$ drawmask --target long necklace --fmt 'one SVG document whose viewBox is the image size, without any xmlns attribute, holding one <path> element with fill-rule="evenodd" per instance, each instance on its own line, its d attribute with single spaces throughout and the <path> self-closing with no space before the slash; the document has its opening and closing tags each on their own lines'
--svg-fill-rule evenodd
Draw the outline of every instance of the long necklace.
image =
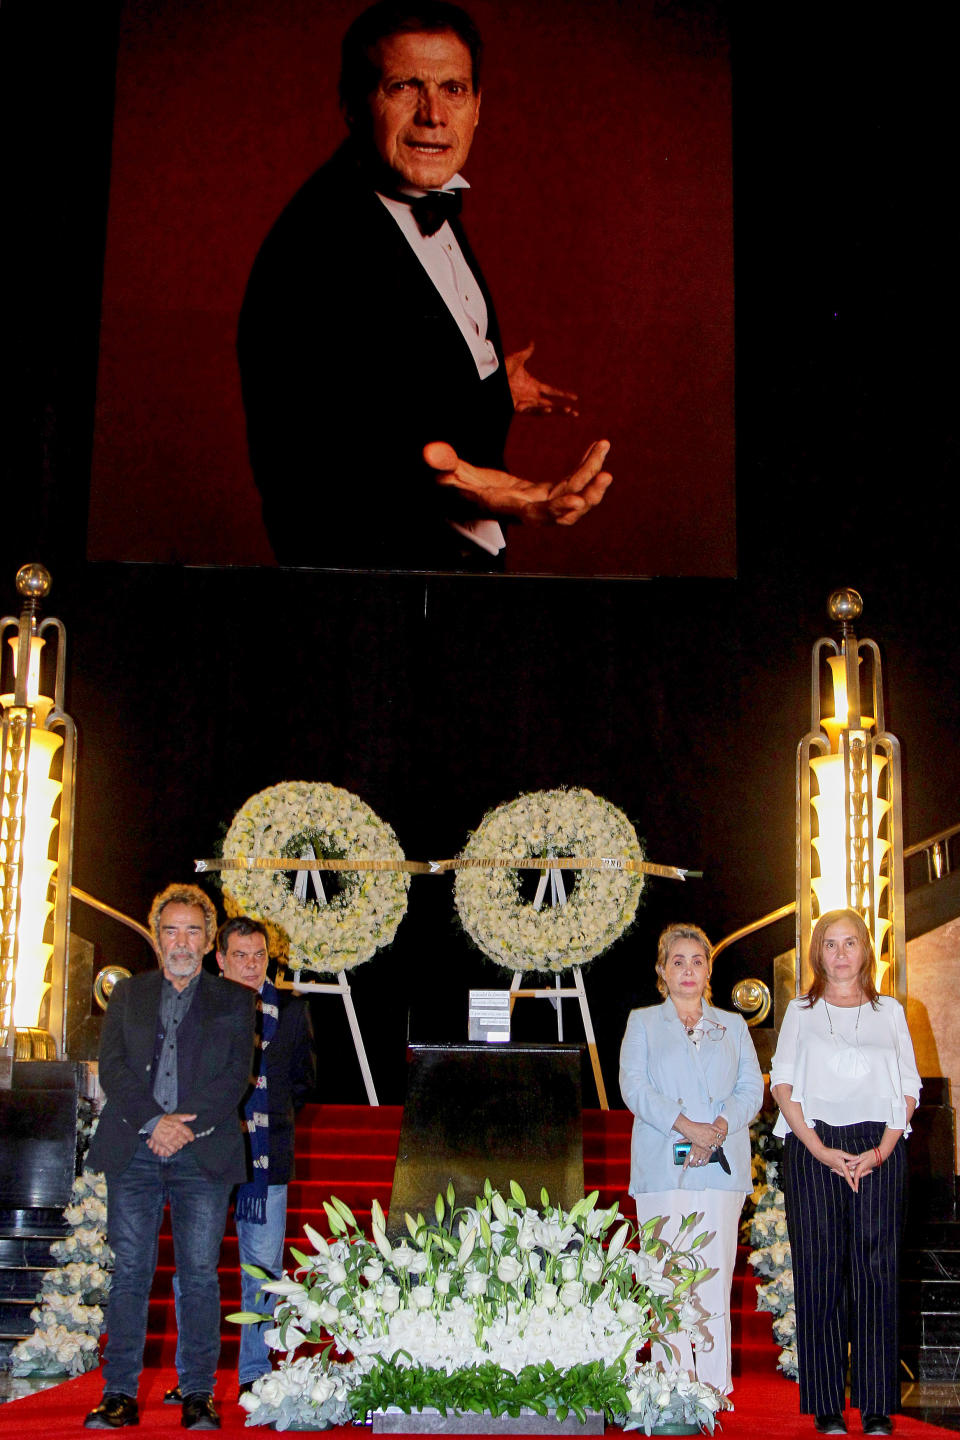
<svg viewBox="0 0 960 1440">
<path fill-rule="evenodd" d="M 870 1068 L 869 1062 L 861 1049 L 859 1039 L 859 1027 L 863 1002 L 862 995 L 858 1006 L 853 1041 L 848 1040 L 845 1036 L 835 1033 L 828 1003 L 824 996 L 824 1003 L 833 1049 L 828 1061 L 830 1068 L 840 1077 L 847 1080 L 854 1080 L 869 1074 Z"/>
<path fill-rule="evenodd" d="M 859 1048 L 858 1034 L 863 1001 L 862 998 L 857 1007 L 857 1017 L 855 1027 L 854 1042 L 857 1048 Z M 830 1014 L 829 1005 L 824 995 L 824 1002 L 825 1010 L 831 1037 L 836 1038 L 845 1039 L 845 1037 L 835 1037 L 835 1034 Z M 845 1008 L 839 1006 L 834 1008 Z"/>
</svg>

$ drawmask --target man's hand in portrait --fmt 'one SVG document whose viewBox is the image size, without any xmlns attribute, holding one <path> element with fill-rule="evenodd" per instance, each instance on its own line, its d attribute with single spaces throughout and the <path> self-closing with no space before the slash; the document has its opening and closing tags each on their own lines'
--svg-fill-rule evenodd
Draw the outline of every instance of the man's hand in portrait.
<svg viewBox="0 0 960 1440">
<path fill-rule="evenodd" d="M 505 471 L 473 466 L 458 456 L 452 446 L 443 442 L 432 442 L 424 447 L 423 455 L 428 465 L 438 471 L 437 484 L 455 487 L 485 512 L 529 525 L 573 525 L 598 505 L 612 482 L 612 475 L 602 468 L 611 445 L 607 440 L 592 443 L 576 470 L 555 484 L 529 481 Z"/>
<path fill-rule="evenodd" d="M 539 380 L 528 371 L 527 364 L 536 346 L 532 340 L 525 348 L 505 356 L 504 362 L 515 413 L 545 416 L 555 414 L 577 417 L 579 413 L 575 407 L 578 397 L 576 393 L 564 391 Z"/>
</svg>

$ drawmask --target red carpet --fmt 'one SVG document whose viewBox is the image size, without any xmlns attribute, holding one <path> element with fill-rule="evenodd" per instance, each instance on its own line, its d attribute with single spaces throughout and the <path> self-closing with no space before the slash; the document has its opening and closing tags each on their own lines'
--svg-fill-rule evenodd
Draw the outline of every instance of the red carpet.
<svg viewBox="0 0 960 1440">
<path fill-rule="evenodd" d="M 291 1185 L 288 1239 L 295 1242 L 305 1220 L 326 1231 L 322 1200 L 335 1193 L 349 1205 L 364 1226 L 374 1195 L 387 1210 L 402 1107 L 309 1106 L 303 1112 L 298 1129 L 297 1165 L 299 1178 Z M 798 1415 L 798 1388 L 776 1371 L 777 1348 L 771 1337 L 771 1316 L 755 1312 L 755 1281 L 742 1250 L 732 1296 L 734 1349 L 735 1411 L 723 1419 L 723 1434 L 730 1437 L 765 1436 L 778 1440 L 812 1440 L 813 1419 Z M 171 1292 L 172 1242 L 166 1233 L 161 1236 L 160 1261 L 151 1304 L 145 1370 L 140 1389 L 141 1422 L 138 1433 L 157 1436 L 183 1435 L 178 1409 L 160 1404 L 164 1390 L 173 1383 L 173 1359 L 176 1340 Z M 57 1436 L 81 1432 L 84 1414 L 101 1398 L 102 1378 L 99 1370 L 39 1394 L 0 1405 L 0 1435 Z M 588 1191 L 597 1187 L 604 1206 L 618 1199 L 626 1216 L 634 1216 L 628 1195 L 630 1116 L 626 1111 L 584 1112 L 585 1183 Z M 225 1324 L 217 1397 L 225 1435 L 257 1432 L 245 1428 L 245 1414 L 236 1403 L 236 1358 L 238 1342 L 235 1327 Z M 224 1314 L 238 1308 L 240 1295 L 235 1237 L 228 1235 L 223 1244 L 221 1276 Z M 935 1440 L 955 1433 L 899 1415 L 894 1432 L 905 1440 Z M 850 1415 L 851 1434 L 859 1434 L 859 1416 Z M 357 1436 L 355 1428 L 328 1433 Z"/>
</svg>

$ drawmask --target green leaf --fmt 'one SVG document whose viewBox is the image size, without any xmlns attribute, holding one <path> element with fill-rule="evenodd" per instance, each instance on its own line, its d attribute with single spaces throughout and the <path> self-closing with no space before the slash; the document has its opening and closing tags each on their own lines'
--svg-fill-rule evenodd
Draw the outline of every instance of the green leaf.
<svg viewBox="0 0 960 1440">
<path fill-rule="evenodd" d="M 246 1273 L 254 1278 L 263 1280 L 273 1278 L 262 1267 L 247 1263 L 243 1263 L 240 1268 Z"/>
<path fill-rule="evenodd" d="M 509 1186 L 511 1195 L 514 1201 L 525 1209 L 527 1205 L 525 1194 L 521 1187 L 515 1180 L 511 1179 Z"/>
<path fill-rule="evenodd" d="M 249 1324 L 260 1323 L 273 1319 L 272 1314 L 263 1314 L 259 1312 L 247 1311 L 241 1311 L 226 1315 L 225 1319 L 231 1323 L 244 1324 Z"/>
</svg>

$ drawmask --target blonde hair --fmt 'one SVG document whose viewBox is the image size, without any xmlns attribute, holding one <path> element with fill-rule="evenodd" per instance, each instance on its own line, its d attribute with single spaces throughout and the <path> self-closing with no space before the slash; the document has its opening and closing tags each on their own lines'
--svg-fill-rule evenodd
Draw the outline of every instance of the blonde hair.
<svg viewBox="0 0 960 1440">
<path fill-rule="evenodd" d="M 661 996 L 666 999 L 669 993 L 664 977 L 666 964 L 672 947 L 678 940 L 692 940 L 700 944 L 703 948 L 708 967 L 708 979 L 702 995 L 708 1003 L 712 1003 L 712 997 L 709 973 L 712 968 L 712 946 L 704 931 L 695 925 L 679 923 L 675 923 L 663 930 L 659 938 L 656 967 L 657 977 L 657 987 Z"/>
</svg>

